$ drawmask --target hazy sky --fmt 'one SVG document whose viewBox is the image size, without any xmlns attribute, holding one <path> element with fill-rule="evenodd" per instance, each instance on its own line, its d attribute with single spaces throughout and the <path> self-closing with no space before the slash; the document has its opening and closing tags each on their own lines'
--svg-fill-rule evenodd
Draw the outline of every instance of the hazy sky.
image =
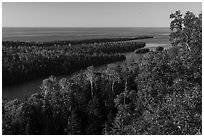
<svg viewBox="0 0 204 137">
<path fill-rule="evenodd" d="M 8 3 L 3 2 L 2 7 L 2 23 L 3 27 L 169 27 L 170 20 L 169 18 L 169 14 L 177 10 L 181 10 L 183 14 L 184 13 L 189 10 L 195 13 L 196 15 L 201 12 L 202 8 L 202 3 L 180 3 L 176 2 L 170 3 L 160 3 L 156 2 L 152 3 L 147 2 L 141 3 L 142 2 L 126 3 L 90 3 L 69 3 L 71 2 L 63 3 Z"/>
</svg>

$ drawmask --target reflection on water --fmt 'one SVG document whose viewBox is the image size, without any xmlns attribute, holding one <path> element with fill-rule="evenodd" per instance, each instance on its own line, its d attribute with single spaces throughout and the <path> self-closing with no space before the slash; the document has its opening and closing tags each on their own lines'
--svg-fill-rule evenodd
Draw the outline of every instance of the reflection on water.
<svg viewBox="0 0 204 137">
<path fill-rule="evenodd" d="M 27 82 L 20 84 L 15 85 L 13 86 L 5 87 L 1 90 L 3 91 L 2 93 L 3 97 L 7 97 L 9 99 L 14 99 L 16 98 L 21 99 L 25 99 L 23 98 L 28 97 L 32 94 L 40 90 L 40 86 L 42 81 L 42 79 L 38 79 L 40 80 L 35 80 Z"/>
</svg>

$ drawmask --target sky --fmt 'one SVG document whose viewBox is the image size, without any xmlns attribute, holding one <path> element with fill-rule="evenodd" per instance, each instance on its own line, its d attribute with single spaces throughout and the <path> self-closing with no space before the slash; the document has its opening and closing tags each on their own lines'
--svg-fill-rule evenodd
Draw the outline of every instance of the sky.
<svg viewBox="0 0 204 137">
<path fill-rule="evenodd" d="M 202 2 L 170 2 L 172 3 L 164 2 L 151 2 L 114 2 L 110 3 L 100 2 L 93 3 L 87 2 L 82 3 L 82 2 L 73 3 L 69 2 L 61 3 L 63 2 L 40 2 L 36 3 L 30 2 L 25 3 L 21 2 L 2 2 L 2 26 L 5 27 L 169 27 L 170 21 L 169 15 L 177 10 L 181 10 L 182 14 L 188 11 L 192 11 L 197 15 L 201 12 L 202 8 Z"/>
</svg>

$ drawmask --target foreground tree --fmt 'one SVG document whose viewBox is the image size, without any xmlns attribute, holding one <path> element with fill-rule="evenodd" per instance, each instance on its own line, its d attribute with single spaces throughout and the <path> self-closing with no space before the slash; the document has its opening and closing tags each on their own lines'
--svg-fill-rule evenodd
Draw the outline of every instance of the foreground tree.
<svg viewBox="0 0 204 137">
<path fill-rule="evenodd" d="M 188 76 L 190 80 L 190 77 L 193 81 L 198 82 L 201 86 L 202 72 L 202 13 L 200 13 L 197 18 L 193 13 L 188 11 L 184 16 L 179 12 L 181 11 L 176 11 L 176 12 L 170 15 L 170 17 L 172 20 L 170 27 L 172 31 L 172 32 L 170 36 L 170 40 L 173 46 L 179 47 L 180 49 L 178 54 L 184 68 L 188 69 Z"/>
<path fill-rule="evenodd" d="M 169 134 L 193 134 L 201 134 L 202 126 L 202 84 L 202 73 L 201 69 L 202 61 L 201 55 L 202 39 L 202 23 L 201 13 L 197 18 L 192 12 L 188 12 L 183 16 L 179 11 L 174 12 L 170 17 L 172 20 L 170 29 L 171 28 L 172 32 L 170 36 L 170 39 L 174 48 L 171 52 L 178 52 L 172 56 L 168 50 L 148 53 L 145 63 L 139 63 L 139 73 L 136 77 L 136 83 L 138 91 L 131 92 L 135 94 L 124 97 L 121 95 L 127 95 L 127 90 L 123 91 L 115 100 L 117 100 L 116 104 L 118 111 L 111 130 L 108 133 L 106 129 L 106 134 L 160 134 L 164 135 Z"/>
</svg>

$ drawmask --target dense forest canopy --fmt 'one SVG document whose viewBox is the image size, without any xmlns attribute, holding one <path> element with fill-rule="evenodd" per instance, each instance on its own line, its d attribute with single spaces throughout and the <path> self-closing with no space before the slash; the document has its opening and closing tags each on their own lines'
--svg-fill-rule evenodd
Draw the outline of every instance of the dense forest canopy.
<svg viewBox="0 0 204 137">
<path fill-rule="evenodd" d="M 2 60 L 3 64 L 2 68 L 3 74 L 3 86 L 11 85 L 42 77 L 47 77 L 51 75 L 66 75 L 78 70 L 83 69 L 87 67 L 92 65 L 97 66 L 106 64 L 117 61 L 125 60 L 127 58 L 123 55 L 119 53 L 134 51 L 136 49 L 141 48 L 145 46 L 145 42 L 131 41 L 121 41 L 128 39 L 124 39 L 120 38 L 122 39 L 109 39 L 102 42 L 105 39 L 97 40 L 71 41 L 76 42 L 73 46 L 69 44 L 70 41 L 66 42 L 67 41 L 61 42 L 43 43 L 23 42 L 3 41 L 2 45 Z M 79 42 L 82 45 L 74 45 Z M 143 38 L 143 37 L 139 37 L 136 39 Z M 110 40 L 112 42 L 106 42 Z M 115 42 L 114 40 L 119 40 Z M 85 42 L 84 44 L 80 42 Z"/>
<path fill-rule="evenodd" d="M 157 50 L 148 52 L 139 63 L 133 62 L 123 66 L 109 66 L 106 71 L 100 72 L 95 72 L 92 67 L 88 67 L 86 72 L 77 75 L 70 79 L 62 78 L 59 82 L 52 75 L 50 78 L 43 80 L 40 93 L 34 94 L 25 101 L 16 100 L 3 100 L 2 130 L 4 134 L 95 134 L 118 135 L 153 135 L 157 134 L 162 135 L 188 135 L 202 134 L 202 50 L 202 14 L 196 16 L 191 12 L 182 15 L 180 11 L 177 11 L 170 15 L 171 21 L 170 27 L 171 31 L 170 40 L 173 48 L 169 49 L 157 48 Z"/>
</svg>

